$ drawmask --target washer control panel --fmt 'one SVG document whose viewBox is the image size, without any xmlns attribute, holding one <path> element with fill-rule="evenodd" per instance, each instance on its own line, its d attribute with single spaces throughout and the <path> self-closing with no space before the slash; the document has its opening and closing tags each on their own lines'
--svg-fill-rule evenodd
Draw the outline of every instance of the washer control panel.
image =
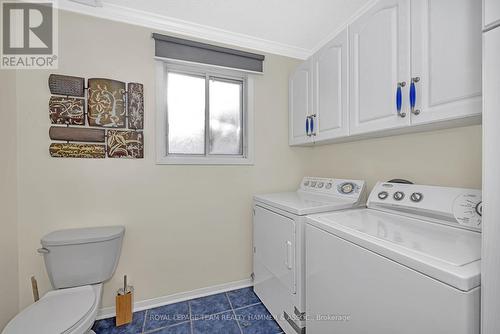
<svg viewBox="0 0 500 334">
<path fill-rule="evenodd" d="M 362 194 L 365 187 L 365 182 L 360 180 L 349 180 L 328 178 L 312 177 L 304 177 L 301 183 L 300 190 L 313 193 L 342 196 L 356 198 Z"/>
<path fill-rule="evenodd" d="M 457 188 L 407 184 L 403 184 L 383 182 L 378 182 L 373 189 L 369 197 L 367 205 L 371 208 L 424 218 L 434 221 L 467 229 L 476 230 L 481 230 L 482 206 L 481 191 L 476 189 Z"/>
</svg>

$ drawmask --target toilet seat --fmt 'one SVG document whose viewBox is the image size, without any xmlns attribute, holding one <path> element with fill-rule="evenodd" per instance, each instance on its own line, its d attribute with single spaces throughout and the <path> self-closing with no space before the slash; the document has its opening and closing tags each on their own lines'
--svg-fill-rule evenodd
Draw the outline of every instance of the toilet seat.
<svg viewBox="0 0 500 334">
<path fill-rule="evenodd" d="M 84 322 L 88 324 L 87 331 L 95 320 L 95 315 L 100 299 L 100 285 L 97 287 L 88 285 L 86 286 L 56 290 L 50 291 L 37 302 L 29 306 L 10 321 L 4 330 L 2 334 L 11 334 L 32 333 L 43 334 L 76 333 L 75 329 L 81 329 Z M 90 319 L 91 313 L 94 313 L 92 319 Z"/>
</svg>

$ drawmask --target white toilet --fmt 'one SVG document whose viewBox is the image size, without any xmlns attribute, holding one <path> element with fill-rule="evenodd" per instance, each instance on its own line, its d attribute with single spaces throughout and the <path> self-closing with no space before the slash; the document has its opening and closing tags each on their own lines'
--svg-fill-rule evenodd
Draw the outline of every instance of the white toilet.
<svg viewBox="0 0 500 334">
<path fill-rule="evenodd" d="M 30 333 L 43 334 L 77 334 L 94 333 L 91 328 L 96 318 L 102 295 L 102 283 L 111 278 L 115 271 L 121 250 L 122 242 L 125 230 L 123 226 L 103 227 L 60 230 L 48 234 L 41 239 L 42 248 L 37 250 L 44 255 L 45 265 L 52 285 L 55 290 L 48 292 L 38 301 L 26 308 L 10 321 L 1 334 L 26 334 Z"/>
</svg>

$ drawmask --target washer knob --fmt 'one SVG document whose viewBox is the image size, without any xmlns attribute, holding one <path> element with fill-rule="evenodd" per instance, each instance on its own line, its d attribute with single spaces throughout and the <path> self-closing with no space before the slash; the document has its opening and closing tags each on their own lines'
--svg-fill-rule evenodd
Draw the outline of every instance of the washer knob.
<svg viewBox="0 0 500 334">
<path fill-rule="evenodd" d="M 328 182 L 330 183 L 327 183 L 325 188 L 327 189 L 331 189 L 332 185 L 332 183 Z"/>
<path fill-rule="evenodd" d="M 400 191 L 396 191 L 398 192 L 395 192 L 393 196 L 394 200 L 399 201 L 401 201 L 405 196 L 406 195 L 402 192 Z"/>
<path fill-rule="evenodd" d="M 323 188 L 324 184 L 325 183 L 321 182 L 317 184 L 319 185 L 316 187 L 320 188 Z"/>
<path fill-rule="evenodd" d="M 309 181 L 305 181 L 304 184 L 304 186 L 309 186 L 310 182 Z"/>
<path fill-rule="evenodd" d="M 423 198 L 423 197 L 422 193 L 417 192 L 413 192 L 415 193 L 412 193 L 410 197 L 411 201 L 416 202 L 420 202 Z"/>
<path fill-rule="evenodd" d="M 382 200 L 385 200 L 388 196 L 389 195 L 388 192 L 384 191 L 378 193 L 378 198 Z"/>
</svg>

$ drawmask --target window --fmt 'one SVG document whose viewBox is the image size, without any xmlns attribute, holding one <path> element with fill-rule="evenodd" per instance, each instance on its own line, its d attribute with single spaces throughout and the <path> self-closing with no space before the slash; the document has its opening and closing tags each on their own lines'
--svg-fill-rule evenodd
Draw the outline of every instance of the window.
<svg viewBox="0 0 500 334">
<path fill-rule="evenodd" d="M 250 130 L 252 123 L 250 99 L 251 81 L 243 72 L 215 69 L 209 67 L 194 65 L 188 66 L 159 61 L 158 68 L 159 119 L 158 132 L 158 163 L 173 164 L 251 164 Z"/>
</svg>

